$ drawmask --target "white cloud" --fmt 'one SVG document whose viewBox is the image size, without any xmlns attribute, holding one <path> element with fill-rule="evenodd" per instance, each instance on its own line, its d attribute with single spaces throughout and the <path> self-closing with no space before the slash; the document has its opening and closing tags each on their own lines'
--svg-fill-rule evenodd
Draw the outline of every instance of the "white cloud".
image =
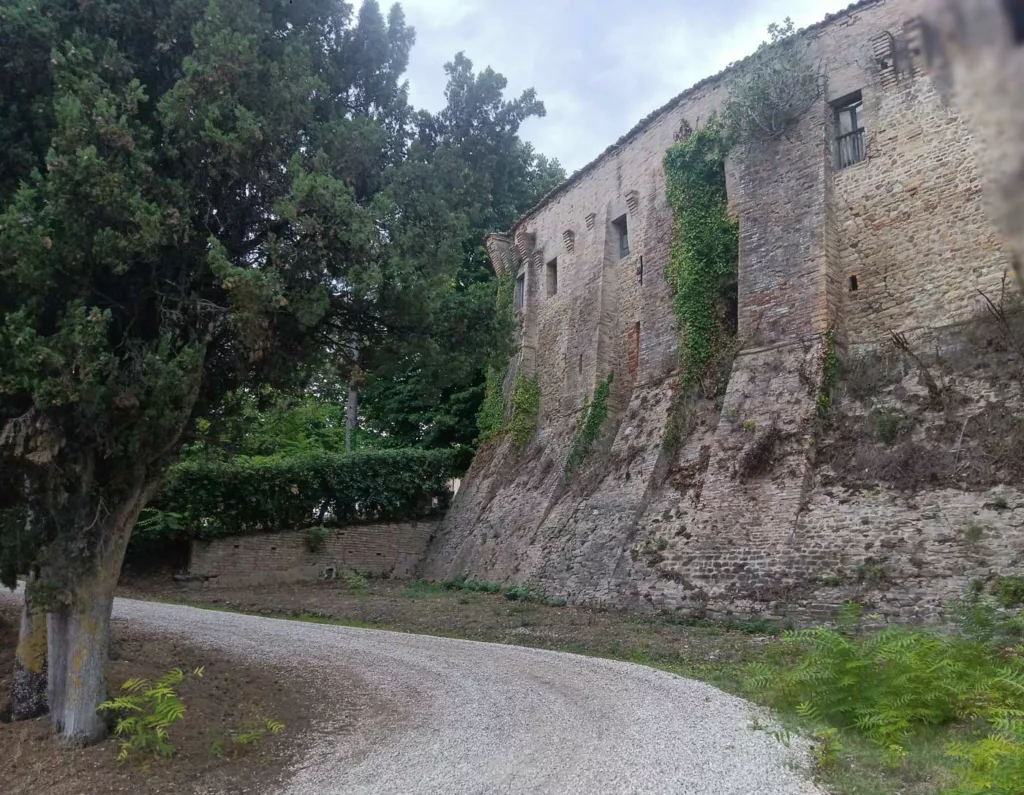
<svg viewBox="0 0 1024 795">
<path fill-rule="evenodd" d="M 767 25 L 791 16 L 800 28 L 848 5 L 850 0 L 635 0 L 627 4 L 605 0 L 407 0 L 402 3 L 408 20 L 418 31 L 409 69 L 412 102 L 417 106 L 435 110 L 444 105 L 444 63 L 463 50 L 479 69 L 489 65 L 508 78 L 510 96 L 533 86 L 547 107 L 548 117 L 525 124 L 522 133 L 543 153 L 559 159 L 570 172 L 594 158 L 644 116 L 702 78 L 751 53 L 766 36 Z"/>
</svg>

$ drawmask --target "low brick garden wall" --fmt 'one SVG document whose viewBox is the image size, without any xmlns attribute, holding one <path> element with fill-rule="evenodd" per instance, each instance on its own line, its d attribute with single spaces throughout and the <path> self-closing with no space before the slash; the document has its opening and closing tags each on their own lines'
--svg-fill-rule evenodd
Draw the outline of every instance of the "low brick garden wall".
<svg viewBox="0 0 1024 795">
<path fill-rule="evenodd" d="M 348 569 L 375 576 L 406 578 L 414 575 L 438 524 L 435 520 L 350 526 L 329 529 L 326 541 L 316 553 L 309 552 L 306 530 L 231 537 L 209 541 L 192 541 L 189 572 L 195 578 L 215 579 L 218 584 L 264 584 L 315 580 L 330 575 L 331 568 L 339 575 Z"/>
</svg>

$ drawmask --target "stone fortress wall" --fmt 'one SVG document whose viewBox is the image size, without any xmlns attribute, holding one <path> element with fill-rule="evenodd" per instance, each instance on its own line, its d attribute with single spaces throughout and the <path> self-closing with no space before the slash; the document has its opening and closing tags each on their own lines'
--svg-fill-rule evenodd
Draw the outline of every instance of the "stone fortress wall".
<svg viewBox="0 0 1024 795">
<path fill-rule="evenodd" d="M 803 32 L 810 60 L 824 65 L 829 91 L 781 140 L 736 148 L 726 160 L 729 201 L 740 227 L 738 353 L 724 398 L 679 407 L 678 334 L 665 269 L 673 228 L 662 161 L 685 121 L 696 127 L 724 104 L 730 71 L 704 81 L 658 110 L 547 198 L 512 230 L 486 239 L 496 271 L 525 279 L 518 348 L 505 387 L 521 372 L 538 376 L 541 398 L 538 432 L 522 451 L 505 442 L 483 448 L 428 554 L 422 573 L 437 578 L 465 573 L 485 579 L 534 580 L 569 600 L 679 610 L 696 615 L 757 614 L 818 618 L 852 597 L 891 617 L 932 619 L 971 582 L 1024 572 L 1024 467 L 1011 450 L 1021 436 L 1021 361 L 1012 336 L 1024 331 L 990 315 L 983 294 L 999 304 L 1016 298 L 1008 256 L 986 211 L 970 122 L 929 75 L 930 37 L 918 18 L 927 0 L 865 0 Z M 586 396 L 610 373 L 615 374 L 605 435 L 580 475 L 567 483 L 562 468 Z M 836 108 L 860 93 L 866 159 L 838 169 Z M 844 372 L 833 390 L 833 421 L 823 430 L 814 417 L 832 330 Z M 755 476 L 741 474 L 736 463 L 771 432 L 771 465 Z M 905 333 L 911 352 L 898 352 L 889 340 L 892 331 Z M 668 426 L 686 428 L 680 443 L 665 443 Z M 622 218 L 628 229 L 628 255 L 620 247 Z"/>
</svg>

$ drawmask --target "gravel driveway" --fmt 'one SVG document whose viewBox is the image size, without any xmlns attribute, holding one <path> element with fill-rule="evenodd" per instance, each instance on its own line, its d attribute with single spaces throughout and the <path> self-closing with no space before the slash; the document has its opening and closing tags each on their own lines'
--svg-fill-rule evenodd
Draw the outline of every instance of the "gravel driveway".
<svg viewBox="0 0 1024 795">
<path fill-rule="evenodd" d="M 797 768 L 805 764 L 795 741 L 789 750 L 767 732 L 749 728 L 754 706 L 704 684 L 638 665 L 520 647 L 247 616 L 186 607 L 118 599 L 114 616 L 140 628 L 169 632 L 252 659 L 291 665 L 323 689 L 325 712 L 323 732 L 281 795 L 492 795 L 522 793 L 564 795 L 821 795 Z M 329 729 L 332 710 L 345 710 L 350 729 L 334 737 Z"/>
</svg>

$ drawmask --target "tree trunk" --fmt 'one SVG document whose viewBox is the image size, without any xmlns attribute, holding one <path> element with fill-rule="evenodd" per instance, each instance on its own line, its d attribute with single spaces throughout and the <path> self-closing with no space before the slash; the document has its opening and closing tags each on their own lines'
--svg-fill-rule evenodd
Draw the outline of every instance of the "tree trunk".
<svg viewBox="0 0 1024 795">
<path fill-rule="evenodd" d="M 67 631 L 68 617 L 65 613 L 49 612 L 47 616 L 48 683 L 47 692 L 52 725 L 55 732 L 61 732 L 63 728 L 63 720 L 67 675 Z"/>
<path fill-rule="evenodd" d="M 26 592 L 21 619 L 19 638 L 16 654 L 11 697 L 11 716 L 14 721 L 29 720 L 45 714 L 48 708 L 47 689 L 47 625 L 45 613 L 35 607 Z"/>
<path fill-rule="evenodd" d="M 51 706 L 51 720 L 62 741 L 71 744 L 91 744 L 105 737 L 107 727 L 96 708 L 106 700 L 105 669 L 108 653 L 113 587 L 109 593 L 98 594 L 96 598 L 61 615 L 63 622 L 61 637 L 51 639 L 51 670 L 55 673 L 58 658 L 54 648 L 60 646 L 60 657 L 64 663 L 63 678 L 64 690 L 62 699 Z"/>
<path fill-rule="evenodd" d="M 49 698 L 52 727 L 62 742 L 69 744 L 89 744 L 99 741 L 106 735 L 107 725 L 96 709 L 107 699 L 105 670 L 110 644 L 110 622 L 114 596 L 127 544 L 140 512 L 155 491 L 158 481 L 139 484 L 108 518 L 101 532 L 93 564 L 86 570 L 72 560 L 59 562 L 59 571 L 72 573 L 67 588 L 70 598 L 67 605 L 58 611 L 48 613 Z"/>
<path fill-rule="evenodd" d="M 348 397 L 346 417 L 345 440 L 345 450 L 346 454 L 351 453 L 352 434 L 357 425 L 358 409 L 358 390 L 356 384 L 350 381 L 348 388 Z"/>
<path fill-rule="evenodd" d="M 353 339 L 351 352 L 352 358 L 352 370 L 348 383 L 348 394 L 345 430 L 345 454 L 351 454 L 352 436 L 358 422 L 358 389 L 361 382 L 361 372 L 358 366 L 360 347 L 359 337 Z"/>
</svg>

